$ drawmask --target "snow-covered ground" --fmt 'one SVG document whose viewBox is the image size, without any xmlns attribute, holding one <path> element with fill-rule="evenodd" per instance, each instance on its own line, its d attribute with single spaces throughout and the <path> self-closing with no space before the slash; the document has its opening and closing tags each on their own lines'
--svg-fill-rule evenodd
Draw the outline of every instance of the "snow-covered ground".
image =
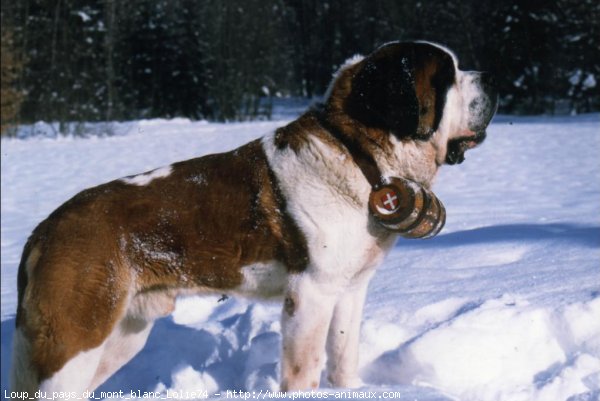
<svg viewBox="0 0 600 401">
<path fill-rule="evenodd" d="M 430 241 L 400 240 L 371 283 L 362 329 L 360 366 L 366 391 L 376 391 L 376 397 L 386 397 L 385 391 L 395 391 L 403 400 L 494 400 L 585 401 L 600 400 L 600 114 L 572 117 L 541 118 L 496 117 L 481 148 L 468 152 L 465 164 L 443 168 L 434 189 L 447 208 L 448 222 L 441 234 Z M 284 124 L 280 122 L 213 124 L 183 120 L 152 120 L 109 125 L 118 135 L 107 137 L 2 139 L 1 262 L 1 363 L 2 397 L 6 396 L 10 351 L 16 305 L 16 273 L 22 247 L 32 228 L 55 208 L 83 188 L 187 158 L 231 149 Z M 280 333 L 278 304 L 252 303 L 241 299 L 193 298 L 180 299 L 173 316 L 158 321 L 143 351 L 95 392 L 106 391 L 190 391 L 207 390 L 212 398 L 227 397 L 226 390 L 256 391 L 277 388 Z"/>
</svg>

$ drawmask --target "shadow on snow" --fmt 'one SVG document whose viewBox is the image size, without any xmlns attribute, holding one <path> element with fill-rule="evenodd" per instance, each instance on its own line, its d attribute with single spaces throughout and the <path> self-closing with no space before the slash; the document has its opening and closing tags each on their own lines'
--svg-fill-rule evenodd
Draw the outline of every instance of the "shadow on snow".
<svg viewBox="0 0 600 401">
<path fill-rule="evenodd" d="M 424 242 L 408 241 L 400 241 L 396 246 L 405 248 L 418 247 L 451 247 L 498 242 L 529 241 L 533 242 L 542 241 L 563 241 L 593 248 L 600 247 L 600 226 L 584 226 L 567 223 L 552 223 L 548 224 L 517 224 L 490 226 L 438 235 L 434 238 Z"/>
</svg>

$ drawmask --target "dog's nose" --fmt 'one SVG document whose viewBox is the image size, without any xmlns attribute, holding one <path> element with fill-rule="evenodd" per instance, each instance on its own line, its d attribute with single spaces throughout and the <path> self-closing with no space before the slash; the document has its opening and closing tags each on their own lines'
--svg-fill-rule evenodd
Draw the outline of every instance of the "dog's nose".
<svg viewBox="0 0 600 401">
<path fill-rule="evenodd" d="M 494 77 L 490 72 L 484 71 L 480 73 L 480 81 L 483 86 L 491 89 L 496 90 L 497 88 L 497 83 Z"/>
<path fill-rule="evenodd" d="M 488 96 L 492 104 L 494 105 L 490 108 L 493 109 L 492 114 L 494 113 L 497 105 L 498 97 L 498 89 L 497 82 L 494 77 L 490 72 L 485 71 L 479 73 L 479 84 L 482 91 Z"/>
</svg>

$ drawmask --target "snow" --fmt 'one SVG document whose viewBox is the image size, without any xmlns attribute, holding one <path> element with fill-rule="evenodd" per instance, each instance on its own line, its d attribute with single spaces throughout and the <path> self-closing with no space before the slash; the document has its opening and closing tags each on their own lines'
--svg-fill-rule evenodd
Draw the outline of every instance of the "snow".
<svg viewBox="0 0 600 401">
<path fill-rule="evenodd" d="M 596 85 L 596 80 L 593 74 L 589 73 L 586 78 L 583 82 L 582 84 L 584 89 L 591 89 L 595 87 Z"/>
<path fill-rule="evenodd" d="M 580 83 L 582 74 L 582 70 L 581 69 L 577 69 L 569 78 L 569 81 L 572 86 L 576 85 Z"/>
<path fill-rule="evenodd" d="M 592 73 L 587 73 L 584 80 L 583 77 L 584 72 L 580 69 L 578 69 L 569 77 L 569 81 L 572 86 L 575 86 L 581 84 L 582 88 L 586 90 L 594 88 L 596 85 L 596 79 Z"/>
<path fill-rule="evenodd" d="M 77 11 L 76 14 L 81 18 L 84 23 L 90 21 L 91 19 L 91 17 L 86 13 L 82 11 Z"/>
<path fill-rule="evenodd" d="M 488 138 L 481 148 L 468 152 L 462 165 L 444 167 L 433 190 L 444 203 L 448 214 L 446 229 L 432 240 L 400 240 L 371 282 L 362 326 L 360 360 L 363 391 L 385 397 L 387 391 L 398 392 L 402 399 L 483 401 L 492 400 L 536 401 L 557 400 L 600 400 L 600 147 L 600 114 L 569 117 L 497 117 L 488 132 Z M 82 189 L 117 178 L 143 173 L 187 158 L 229 150 L 281 126 L 286 121 L 228 124 L 216 124 L 178 119 L 106 124 L 116 136 L 65 137 L 48 134 L 16 139 L 2 139 L 1 312 L 1 393 L 6 394 L 16 299 L 16 273 L 22 247 L 32 228 L 55 208 Z M 158 392 L 186 398 L 194 392 L 207 391 L 210 398 L 232 398 L 232 391 L 277 390 L 280 339 L 279 304 L 212 296 L 180 299 L 172 316 L 157 321 L 144 350 L 96 391 L 95 397 L 102 398 L 100 392 Z M 53 127 L 39 122 L 32 130 L 52 133 Z M 321 391 L 334 391 L 323 381 Z"/>
<path fill-rule="evenodd" d="M 171 166 L 164 166 L 148 172 L 128 177 L 123 178 L 120 180 L 128 184 L 140 186 L 145 186 L 155 179 L 167 177 L 171 174 L 172 168 Z"/>
</svg>

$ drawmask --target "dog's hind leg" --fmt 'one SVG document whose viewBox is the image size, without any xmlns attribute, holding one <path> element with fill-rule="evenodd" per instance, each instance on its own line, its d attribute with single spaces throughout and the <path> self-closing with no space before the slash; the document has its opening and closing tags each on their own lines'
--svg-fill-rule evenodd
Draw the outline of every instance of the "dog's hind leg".
<svg viewBox="0 0 600 401">
<path fill-rule="evenodd" d="M 82 397 L 84 391 L 88 390 L 100 362 L 108 338 L 124 315 L 131 285 L 128 271 L 118 268 L 116 262 L 108 261 L 104 263 L 82 258 L 71 259 L 63 257 L 59 250 L 41 255 L 35 264 L 22 263 L 19 269 L 21 280 L 19 290 L 19 301 L 13 350 L 12 385 L 11 391 L 27 391 L 32 398 L 37 391 L 42 391 L 40 398 Z"/>
<path fill-rule="evenodd" d="M 90 386 L 90 390 L 95 389 L 105 381 L 137 354 L 144 346 L 156 319 L 167 316 L 172 313 L 175 307 L 175 301 L 177 294 L 176 290 L 171 291 L 167 290 L 142 293 L 134 296 L 128 304 L 126 315 L 115 327 L 106 342 L 102 357 L 97 370 Z"/>
<path fill-rule="evenodd" d="M 51 376 L 40 383 L 40 391 L 42 395 L 41 399 L 45 398 L 52 399 L 69 399 L 83 397 L 84 392 L 90 389 L 89 385 L 93 378 L 99 364 L 105 344 L 103 344 L 98 347 L 81 352 L 71 359 L 58 371 Z"/>
<path fill-rule="evenodd" d="M 16 391 L 20 393 L 26 392 L 29 399 L 53 399 L 72 398 L 68 393 L 81 398 L 91 380 L 98 365 L 102 351 L 103 345 L 93 349 L 81 352 L 71 359 L 58 371 L 48 378 L 40 382 L 38 373 L 31 364 L 32 345 L 28 338 L 23 334 L 21 328 L 16 329 L 13 339 L 13 352 L 11 376 L 11 391 Z"/>
<path fill-rule="evenodd" d="M 111 376 L 130 360 L 142 349 L 145 344 L 153 326 L 153 322 L 129 317 L 126 317 L 121 321 L 107 340 L 103 350 L 102 356 L 88 390 L 94 390 L 103 383 Z"/>
</svg>

